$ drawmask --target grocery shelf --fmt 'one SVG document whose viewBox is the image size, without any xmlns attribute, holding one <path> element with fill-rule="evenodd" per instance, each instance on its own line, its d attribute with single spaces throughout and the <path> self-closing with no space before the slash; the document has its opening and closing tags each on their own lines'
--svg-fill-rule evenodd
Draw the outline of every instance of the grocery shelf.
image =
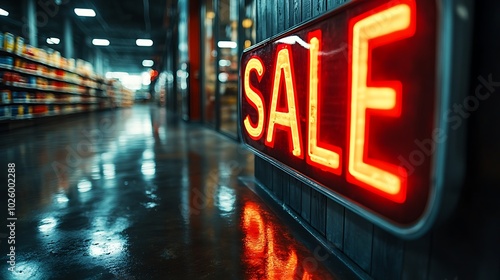
<svg viewBox="0 0 500 280">
<path fill-rule="evenodd" d="M 17 101 L 14 101 L 10 103 L 0 103 L 0 106 L 17 105 L 83 105 L 96 104 L 100 104 L 99 102 L 95 102 L 89 101 L 90 102 L 82 101 L 73 102 L 53 101 L 33 100 L 29 100 L 31 101 L 25 101 L 21 102 Z"/>
<path fill-rule="evenodd" d="M 21 120 L 34 120 L 34 119 L 50 117 L 65 116 L 80 113 L 95 111 L 95 109 L 88 110 L 82 109 L 76 109 L 72 108 L 74 109 L 63 109 L 63 111 L 55 112 L 49 112 L 37 114 L 31 113 L 33 114 L 17 115 L 19 116 L 0 117 L 0 122 L 10 121 Z"/>
<path fill-rule="evenodd" d="M 30 91 L 49 92 L 66 94 L 77 95 L 84 95 L 84 91 L 78 90 L 59 89 L 59 88 L 51 86 L 42 87 L 23 83 L 15 82 L 4 82 L 3 85 L 10 88 L 24 90 Z M 88 95 L 91 96 L 96 96 L 94 95 Z"/>
<path fill-rule="evenodd" d="M 0 69 L 13 71 L 21 74 L 25 74 L 50 80 L 62 82 L 70 84 L 79 86 L 98 90 L 102 90 L 102 88 L 97 86 L 88 85 L 81 81 L 66 79 L 60 78 L 56 76 L 49 75 L 41 73 L 40 72 L 35 70 L 25 69 L 19 67 L 15 67 L 11 65 L 0 64 Z"/>
<path fill-rule="evenodd" d="M 41 49 L 26 45 L 17 36 L 15 42 L 10 41 L 0 46 L 0 129 L 29 125 L 39 119 L 44 119 L 48 117 L 59 117 L 79 113 L 88 113 L 92 111 L 122 107 L 130 107 L 133 103 L 133 92 L 124 88 L 118 80 L 109 80 L 94 73 L 91 64 L 79 59 L 68 59 L 60 56 L 58 51 Z M 14 37 L 9 34 L 9 40 Z M 22 121 L 29 121 L 24 125 Z"/>
<path fill-rule="evenodd" d="M 19 58 L 24 59 L 31 62 L 36 63 L 40 65 L 52 68 L 66 71 L 70 73 L 75 74 L 83 78 L 90 79 L 97 81 L 103 80 L 105 79 L 99 77 L 96 75 L 88 75 L 67 67 L 61 67 L 54 64 L 48 63 L 44 61 L 40 60 L 24 54 L 18 54 L 15 52 L 11 52 L 4 50 L 0 50 L 0 55 L 9 55 L 13 57 L 14 58 Z"/>
</svg>

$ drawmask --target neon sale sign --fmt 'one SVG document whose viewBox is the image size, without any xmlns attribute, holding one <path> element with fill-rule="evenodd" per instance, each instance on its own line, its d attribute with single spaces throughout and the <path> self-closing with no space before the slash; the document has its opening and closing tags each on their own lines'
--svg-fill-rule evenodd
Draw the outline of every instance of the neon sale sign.
<svg viewBox="0 0 500 280">
<path fill-rule="evenodd" d="M 240 126 L 242 140 L 259 155 L 357 212 L 386 228 L 398 230 L 412 228 L 428 216 L 438 188 L 432 185 L 436 173 L 436 160 L 434 156 L 419 158 L 418 166 L 411 163 L 416 140 L 431 139 L 439 142 L 445 132 L 437 127 L 439 117 L 437 81 L 438 71 L 438 16 L 435 1 L 400 0 L 396 1 L 356 1 L 285 33 L 246 50 L 242 55 L 240 69 Z"/>
</svg>

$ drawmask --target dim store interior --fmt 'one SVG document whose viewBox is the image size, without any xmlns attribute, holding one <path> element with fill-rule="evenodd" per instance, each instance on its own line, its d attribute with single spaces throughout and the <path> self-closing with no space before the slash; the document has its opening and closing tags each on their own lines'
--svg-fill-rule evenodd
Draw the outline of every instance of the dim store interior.
<svg viewBox="0 0 500 280">
<path fill-rule="evenodd" d="M 0 231 L 1 279 L 142 279 L 179 279 L 313 279 L 353 278 L 353 274 L 337 260 L 326 260 L 319 246 L 304 229 L 294 224 L 289 216 L 263 193 L 242 184 L 241 177 L 253 176 L 254 156 L 239 142 L 237 118 L 239 60 L 243 50 L 255 43 L 255 0 L 176 1 L 148 0 L 140 1 L 24 0 L 3 2 L 0 7 L 1 48 L 0 53 L 1 93 L 0 112 L 1 146 L 6 155 L 1 163 L 15 163 L 16 179 L 16 223 L 15 266 L 9 263 L 7 240 Z"/>
<path fill-rule="evenodd" d="M 40 90 L 27 90 L 23 88 L 7 88 L 2 94 L 2 104 L 10 104 L 2 107 L 0 118 L 8 120 L 29 119 L 65 112 L 91 111 L 111 107 L 129 107 L 132 103 L 155 102 L 187 121 L 202 123 L 234 139 L 238 139 L 237 114 L 238 64 L 242 50 L 255 43 L 256 32 L 253 20 L 255 13 L 255 1 L 220 0 L 191 3 L 187 1 L 133 1 L 97 3 L 90 1 L 48 0 L 44 1 L 20 1 L 4 3 L 2 9 L 2 72 L 8 76 L 4 83 L 20 83 Z M 73 91 L 88 93 L 80 97 L 72 95 Z M 80 17 L 75 13 L 74 8 L 82 9 Z M 89 16 L 85 14 L 86 9 L 92 11 Z M 62 95 L 66 87 L 70 93 Z M 38 103 L 60 103 L 55 105 Z"/>
</svg>

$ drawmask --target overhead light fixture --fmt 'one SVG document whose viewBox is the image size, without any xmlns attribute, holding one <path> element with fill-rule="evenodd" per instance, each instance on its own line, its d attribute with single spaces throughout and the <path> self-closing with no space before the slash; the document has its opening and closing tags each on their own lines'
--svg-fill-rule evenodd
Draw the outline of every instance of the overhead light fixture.
<svg viewBox="0 0 500 280">
<path fill-rule="evenodd" d="M 95 11 L 92 9 L 79 8 L 75 8 L 74 10 L 75 14 L 76 14 L 81 17 L 95 17 L 96 15 Z"/>
<path fill-rule="evenodd" d="M 105 39 L 93 39 L 92 42 L 93 45 L 100 46 L 108 46 L 110 44 L 109 40 Z"/>
<path fill-rule="evenodd" d="M 151 46 L 153 45 L 153 41 L 149 39 L 137 39 L 136 42 L 137 46 Z"/>
<path fill-rule="evenodd" d="M 233 49 L 237 47 L 237 43 L 232 41 L 219 41 L 218 43 L 218 47 L 221 48 L 229 48 Z"/>
<path fill-rule="evenodd" d="M 60 39 L 55 37 L 50 37 L 46 39 L 47 44 L 56 45 L 60 43 Z"/>
<path fill-rule="evenodd" d="M 152 60 L 143 60 L 142 63 L 143 66 L 146 67 L 152 67 L 154 65 L 154 61 Z"/>
<path fill-rule="evenodd" d="M 8 16 L 9 14 L 9 12 L 1 8 L 0 9 L 0 16 Z"/>
</svg>

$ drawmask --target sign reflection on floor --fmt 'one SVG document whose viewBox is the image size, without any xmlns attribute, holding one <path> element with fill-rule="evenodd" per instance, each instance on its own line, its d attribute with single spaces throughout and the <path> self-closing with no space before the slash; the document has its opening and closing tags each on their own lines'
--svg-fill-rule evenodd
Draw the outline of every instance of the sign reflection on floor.
<svg viewBox="0 0 500 280">
<path fill-rule="evenodd" d="M 244 206 L 242 224 L 242 229 L 244 236 L 244 261 L 249 267 L 248 271 L 253 274 L 248 279 L 313 279 L 318 279 L 313 273 L 317 266 L 309 265 L 305 260 L 300 263 L 295 249 L 290 244 L 289 237 L 283 235 L 272 221 L 266 221 L 265 215 L 256 203 L 252 202 L 247 202 Z"/>
</svg>

